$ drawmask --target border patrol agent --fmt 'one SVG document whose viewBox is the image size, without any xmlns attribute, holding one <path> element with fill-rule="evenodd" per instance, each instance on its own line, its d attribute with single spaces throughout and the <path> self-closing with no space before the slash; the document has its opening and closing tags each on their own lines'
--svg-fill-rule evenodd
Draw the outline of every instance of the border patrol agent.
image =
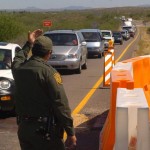
<svg viewBox="0 0 150 150">
<path fill-rule="evenodd" d="M 59 73 L 53 68 L 46 63 L 50 56 L 52 52 L 52 42 L 49 37 L 42 36 L 43 31 L 39 29 L 28 33 L 28 40 L 21 50 L 17 53 L 14 59 L 12 66 L 12 72 L 14 77 L 15 83 L 15 90 L 16 108 L 18 128 L 18 136 L 20 144 L 22 150 L 65 150 L 65 145 L 63 139 L 63 134 L 65 130 L 67 134 L 67 141 L 69 149 L 73 149 L 76 145 L 76 137 L 74 131 L 73 124 L 73 120 L 71 116 L 71 112 L 65 92 L 63 86 L 62 79 Z M 32 56 L 28 59 L 28 55 L 31 48 L 32 48 Z"/>
</svg>

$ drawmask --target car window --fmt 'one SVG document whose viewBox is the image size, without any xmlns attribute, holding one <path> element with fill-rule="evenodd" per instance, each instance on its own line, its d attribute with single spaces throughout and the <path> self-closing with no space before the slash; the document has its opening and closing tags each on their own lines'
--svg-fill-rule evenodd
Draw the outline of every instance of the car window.
<svg viewBox="0 0 150 150">
<path fill-rule="evenodd" d="M 96 42 L 101 41 L 101 38 L 99 33 L 97 32 L 82 32 L 82 34 L 86 42 Z"/>
<path fill-rule="evenodd" d="M 110 37 L 111 35 L 111 33 L 109 32 L 102 32 L 102 36 L 105 37 Z"/>
<path fill-rule="evenodd" d="M 12 60 L 12 55 L 11 50 L 1 49 L 0 50 L 0 69 L 10 69 L 11 68 Z"/>
<path fill-rule="evenodd" d="M 78 44 L 77 38 L 76 34 L 61 33 L 52 33 L 50 34 L 45 34 L 45 36 L 49 37 L 52 41 L 54 46 L 77 46 Z"/>
<path fill-rule="evenodd" d="M 112 36 L 117 36 L 117 37 L 121 36 L 121 34 L 116 32 L 112 34 L 114 35 Z"/>
<path fill-rule="evenodd" d="M 124 30 L 128 30 L 128 31 L 132 29 L 131 27 L 123 27 Z"/>
</svg>

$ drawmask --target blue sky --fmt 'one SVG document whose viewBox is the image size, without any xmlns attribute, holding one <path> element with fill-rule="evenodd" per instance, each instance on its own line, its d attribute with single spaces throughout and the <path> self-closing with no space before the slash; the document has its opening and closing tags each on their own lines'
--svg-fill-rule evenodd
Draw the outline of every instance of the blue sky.
<svg viewBox="0 0 150 150">
<path fill-rule="evenodd" d="M 96 8 L 107 7 L 114 7 L 131 6 L 135 6 L 139 5 L 148 4 L 150 5 L 150 0 L 0 0 L 0 9 L 20 9 L 30 7 L 35 7 L 44 9 L 57 8 L 62 8 L 70 6 L 80 6 Z"/>
</svg>

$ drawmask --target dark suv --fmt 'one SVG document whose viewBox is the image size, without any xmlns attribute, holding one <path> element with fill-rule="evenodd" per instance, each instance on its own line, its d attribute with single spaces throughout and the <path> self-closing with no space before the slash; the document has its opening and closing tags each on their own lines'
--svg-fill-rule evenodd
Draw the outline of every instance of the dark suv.
<svg viewBox="0 0 150 150">
<path fill-rule="evenodd" d="M 120 43 L 121 46 L 123 43 L 123 38 L 121 32 L 117 31 L 113 31 L 114 43 Z"/>
</svg>

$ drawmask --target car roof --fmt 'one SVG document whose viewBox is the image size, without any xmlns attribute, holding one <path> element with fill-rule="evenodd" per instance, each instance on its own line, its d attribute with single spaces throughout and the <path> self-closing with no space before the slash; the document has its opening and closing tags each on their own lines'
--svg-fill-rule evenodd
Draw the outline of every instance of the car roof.
<svg viewBox="0 0 150 150">
<path fill-rule="evenodd" d="M 113 32 L 110 30 L 101 30 L 101 32 Z"/>
<path fill-rule="evenodd" d="M 13 43 L 1 42 L 0 43 L 0 48 L 3 49 L 7 49 L 12 50 L 16 47 L 20 47 L 21 48 L 18 44 Z"/>
<path fill-rule="evenodd" d="M 122 28 L 132 28 L 132 26 L 122 26 Z"/>
<path fill-rule="evenodd" d="M 81 29 L 78 31 L 85 32 L 102 32 L 98 29 Z"/>
<path fill-rule="evenodd" d="M 75 33 L 79 31 L 73 30 L 50 30 L 52 31 L 48 31 L 43 34 L 45 34 L 58 33 Z"/>
</svg>

